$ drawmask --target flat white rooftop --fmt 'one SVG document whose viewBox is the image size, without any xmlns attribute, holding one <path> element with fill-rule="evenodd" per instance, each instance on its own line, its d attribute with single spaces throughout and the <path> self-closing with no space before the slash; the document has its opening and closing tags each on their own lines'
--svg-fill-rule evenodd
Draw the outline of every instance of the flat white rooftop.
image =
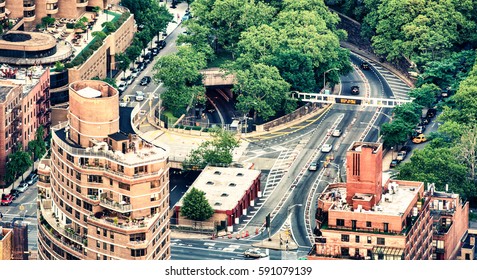
<svg viewBox="0 0 477 280">
<path fill-rule="evenodd" d="M 260 175 L 260 171 L 251 169 L 230 167 L 228 168 L 207 166 L 201 173 L 191 186 L 186 194 L 194 187 L 199 190 L 203 191 L 209 203 L 214 210 L 220 210 L 224 211 L 233 209 L 243 197 L 252 184 Z M 177 206 L 182 206 L 183 198 L 178 202 Z"/>
<path fill-rule="evenodd" d="M 90 87 L 85 87 L 85 88 L 78 90 L 77 93 L 83 97 L 88 98 L 96 98 L 101 97 L 101 92 L 98 90 L 94 89 Z"/>
</svg>

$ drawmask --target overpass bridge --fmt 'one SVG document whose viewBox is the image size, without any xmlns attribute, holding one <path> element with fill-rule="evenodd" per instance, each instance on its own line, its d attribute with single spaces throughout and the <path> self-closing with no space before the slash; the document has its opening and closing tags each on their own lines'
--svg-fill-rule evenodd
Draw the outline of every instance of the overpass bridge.
<svg viewBox="0 0 477 280">
<path fill-rule="evenodd" d="M 376 107 L 387 108 L 393 108 L 396 106 L 412 102 L 414 98 L 405 99 L 387 98 L 380 98 L 356 96 L 348 96 L 331 94 L 313 93 L 305 93 L 295 91 L 291 92 L 291 97 L 302 101 L 316 103 L 334 104 L 336 103 L 343 104 L 356 105 Z"/>
</svg>

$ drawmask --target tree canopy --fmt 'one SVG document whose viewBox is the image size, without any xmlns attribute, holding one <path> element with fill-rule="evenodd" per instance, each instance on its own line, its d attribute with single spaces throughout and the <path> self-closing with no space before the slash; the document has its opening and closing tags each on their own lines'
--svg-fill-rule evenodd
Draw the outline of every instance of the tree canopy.
<svg viewBox="0 0 477 280">
<path fill-rule="evenodd" d="M 204 221 L 208 219 L 213 215 L 214 211 L 207 200 L 204 192 L 197 189 L 193 187 L 183 198 L 183 203 L 180 209 L 181 215 L 189 219 L 196 221 Z"/>
</svg>

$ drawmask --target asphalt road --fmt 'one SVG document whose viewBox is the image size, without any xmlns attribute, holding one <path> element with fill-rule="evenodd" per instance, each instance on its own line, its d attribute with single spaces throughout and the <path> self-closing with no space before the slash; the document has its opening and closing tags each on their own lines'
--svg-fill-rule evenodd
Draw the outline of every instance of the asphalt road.
<svg viewBox="0 0 477 280">
<path fill-rule="evenodd" d="M 37 224 L 37 198 L 38 194 L 37 187 L 36 183 L 31 186 L 23 193 L 19 197 L 15 199 L 11 205 L 7 206 L 0 206 L 0 211 L 3 215 L 2 222 L 10 222 L 14 220 L 23 220 L 28 226 L 28 250 L 37 250 Z M 23 206 L 24 210 L 20 210 L 21 206 Z"/>
</svg>

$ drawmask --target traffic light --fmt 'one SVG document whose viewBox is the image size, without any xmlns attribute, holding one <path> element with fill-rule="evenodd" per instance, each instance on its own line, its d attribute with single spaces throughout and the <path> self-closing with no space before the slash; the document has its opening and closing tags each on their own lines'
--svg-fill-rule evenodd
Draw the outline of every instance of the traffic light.
<svg viewBox="0 0 477 280">
<path fill-rule="evenodd" d="M 269 228 L 270 226 L 270 212 L 266 217 L 266 223 L 265 224 L 266 228 Z"/>
</svg>

